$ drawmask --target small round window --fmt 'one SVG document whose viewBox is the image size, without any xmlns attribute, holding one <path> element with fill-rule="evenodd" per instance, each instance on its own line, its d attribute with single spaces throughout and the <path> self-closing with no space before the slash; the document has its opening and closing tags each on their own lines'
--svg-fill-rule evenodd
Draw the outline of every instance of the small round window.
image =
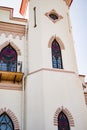
<svg viewBox="0 0 87 130">
<path fill-rule="evenodd" d="M 57 20 L 58 18 L 58 16 L 56 14 L 52 13 L 48 15 L 50 16 L 49 17 L 54 20 Z"/>
</svg>

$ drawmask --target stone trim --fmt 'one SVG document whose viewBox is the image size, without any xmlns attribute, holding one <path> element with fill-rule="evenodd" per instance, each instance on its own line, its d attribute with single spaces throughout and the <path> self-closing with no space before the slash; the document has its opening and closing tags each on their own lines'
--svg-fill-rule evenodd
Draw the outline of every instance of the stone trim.
<svg viewBox="0 0 87 130">
<path fill-rule="evenodd" d="M 46 68 L 43 68 L 39 69 L 35 71 L 29 73 L 28 75 L 31 75 L 37 73 L 41 71 L 50 71 L 57 72 L 70 73 L 75 74 L 75 72 L 74 71 L 70 71 L 62 69 L 52 69 Z"/>
<path fill-rule="evenodd" d="M 63 19 L 63 17 L 57 13 L 53 8 L 52 10 L 46 13 L 45 12 L 45 16 L 46 16 L 54 23 L 58 22 L 59 20 Z M 51 13 L 56 15 L 56 16 L 59 18 L 55 20 L 53 19 L 49 16 Z"/>
<path fill-rule="evenodd" d="M 16 84 L 7 82 L 3 81 L 5 82 L 0 82 L 0 89 L 9 90 L 23 91 L 22 90 L 22 84 L 20 84 L 14 83 Z"/>
<path fill-rule="evenodd" d="M 69 121 L 70 126 L 73 127 L 75 126 L 73 116 L 72 115 L 67 108 L 63 108 L 63 105 L 62 107 L 57 109 L 54 115 L 54 125 L 57 126 L 58 126 L 58 116 L 61 111 L 65 112 L 64 113 L 67 117 Z"/>
<path fill-rule="evenodd" d="M 27 23 L 27 19 L 21 18 L 13 17 L 13 13 L 14 9 L 12 8 L 0 6 L 0 10 L 9 11 L 10 13 L 9 18 L 10 20 L 22 22 Z"/>
<path fill-rule="evenodd" d="M 48 44 L 48 48 L 51 48 L 51 45 L 54 39 L 56 39 L 56 40 L 60 46 L 61 49 L 65 49 L 64 45 L 61 39 L 57 36 L 52 36 L 49 41 Z"/>
<path fill-rule="evenodd" d="M 7 113 L 7 114 L 11 119 L 14 125 L 14 130 L 20 130 L 19 125 L 18 119 L 17 118 L 13 112 L 9 109 L 3 108 L 1 108 L 0 111 L 0 115 L 4 113 L 4 112 Z"/>
<path fill-rule="evenodd" d="M 0 47 L 0 51 L 5 47 L 10 44 L 16 51 L 17 53 L 17 55 L 21 55 L 21 51 L 20 50 L 12 41 L 7 41 L 3 43 Z"/>
<path fill-rule="evenodd" d="M 12 35 L 14 39 L 16 36 L 20 36 L 19 37 L 21 40 L 24 35 L 25 37 L 26 30 L 26 26 L 25 25 L 17 24 L 10 23 L 4 22 L 0 22 L 0 35 L 4 33 L 7 38 L 9 35 Z"/>
<path fill-rule="evenodd" d="M 64 0 L 68 6 L 69 8 L 71 5 L 73 0 Z"/>
</svg>

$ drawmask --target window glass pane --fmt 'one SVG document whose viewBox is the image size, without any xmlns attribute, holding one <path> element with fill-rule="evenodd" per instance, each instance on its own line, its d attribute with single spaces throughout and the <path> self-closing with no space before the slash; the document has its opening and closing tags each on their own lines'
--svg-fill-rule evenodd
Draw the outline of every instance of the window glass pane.
<svg viewBox="0 0 87 130">
<path fill-rule="evenodd" d="M 57 68 L 62 69 L 63 68 L 62 63 L 61 50 L 59 45 L 55 39 L 52 44 L 52 49 L 51 47 L 52 51 L 52 62 L 53 68 Z"/>
<path fill-rule="evenodd" d="M 58 16 L 55 14 L 51 13 L 50 15 L 49 13 L 50 18 L 52 18 L 54 20 L 58 19 Z"/>
<path fill-rule="evenodd" d="M 3 113 L 0 117 L 0 130 L 14 130 L 14 126 L 12 121 L 9 116 L 5 113 Z"/>
</svg>

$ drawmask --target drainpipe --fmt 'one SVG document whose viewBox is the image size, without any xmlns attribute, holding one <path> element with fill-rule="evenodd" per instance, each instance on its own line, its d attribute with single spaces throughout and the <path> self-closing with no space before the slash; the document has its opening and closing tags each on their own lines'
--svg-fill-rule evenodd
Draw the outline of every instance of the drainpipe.
<svg viewBox="0 0 87 130">
<path fill-rule="evenodd" d="M 24 56 L 24 60 L 27 66 L 27 67 L 23 66 L 25 67 L 23 68 L 27 68 L 27 69 L 26 69 L 25 70 L 22 83 L 22 115 L 21 113 L 22 117 L 22 122 L 21 126 L 22 126 L 21 130 L 25 130 L 25 123 L 24 125 L 25 121 L 25 91 L 26 79 L 28 72 L 28 64 L 28 59 L 25 58 L 28 56 L 28 49 L 27 51 L 28 47 L 28 22 L 26 26 L 25 39 L 25 43 L 26 41 L 25 48 L 26 52 Z"/>
<path fill-rule="evenodd" d="M 23 76 L 22 87 L 22 103 L 21 101 L 22 105 L 22 110 L 21 117 L 22 115 L 21 119 L 22 121 L 21 122 L 21 126 L 22 126 L 21 130 L 24 130 L 24 117 L 25 119 L 24 110 L 25 112 L 24 107 L 24 93 L 25 81 L 25 76 Z"/>
</svg>

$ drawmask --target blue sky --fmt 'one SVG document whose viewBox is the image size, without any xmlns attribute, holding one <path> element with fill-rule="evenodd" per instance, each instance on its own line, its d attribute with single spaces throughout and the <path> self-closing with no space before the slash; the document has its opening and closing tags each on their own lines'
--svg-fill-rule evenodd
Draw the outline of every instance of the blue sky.
<svg viewBox="0 0 87 130">
<path fill-rule="evenodd" d="M 87 75 L 87 58 L 86 60 L 87 53 L 87 49 L 86 51 L 87 47 L 87 0 L 73 0 L 73 2 L 70 8 L 70 15 L 72 28 L 72 32 L 75 45 L 75 49 L 76 53 L 77 62 L 79 73 L 80 74 L 82 74 Z M 14 16 L 22 16 L 19 13 L 19 9 L 21 2 L 21 0 L 17 0 L 15 3 L 15 0 L 0 0 L 0 6 L 4 6 L 13 7 L 15 9 L 14 12 Z M 87 77 L 86 80 L 87 82 Z"/>
<path fill-rule="evenodd" d="M 75 43 L 75 47 L 77 60 L 78 69 L 80 74 L 85 74 L 87 77 L 87 57 L 86 59 L 87 53 L 87 0 L 73 0 L 73 2 L 70 8 L 70 15 L 72 27 L 73 38 Z M 86 80 L 87 82 L 87 78 L 86 76 Z"/>
</svg>

